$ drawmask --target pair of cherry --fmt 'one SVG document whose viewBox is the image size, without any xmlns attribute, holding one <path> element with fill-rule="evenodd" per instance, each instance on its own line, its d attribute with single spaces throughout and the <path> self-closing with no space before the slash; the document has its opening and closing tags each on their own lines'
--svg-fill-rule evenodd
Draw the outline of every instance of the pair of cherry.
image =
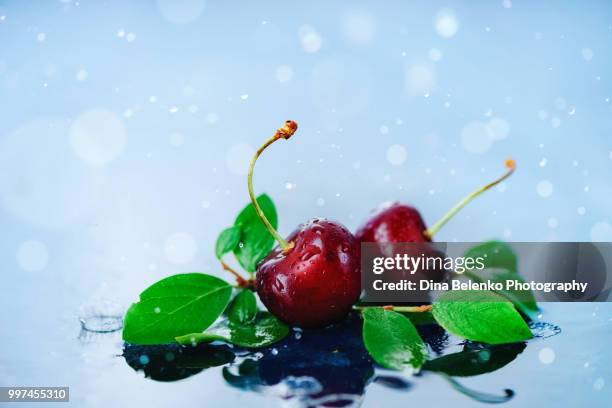
<svg viewBox="0 0 612 408">
<path fill-rule="evenodd" d="M 289 324 L 308 327 L 323 326 L 340 320 L 346 316 L 360 296 L 360 242 L 387 243 L 414 242 L 430 242 L 433 236 L 443 225 L 472 199 L 507 178 L 516 167 L 511 159 L 506 162 L 508 170 L 502 177 L 473 192 L 462 200 L 431 228 L 427 229 L 419 212 L 413 207 L 399 203 L 382 206 L 353 234 L 340 223 L 320 218 L 313 219 L 301 225 L 284 240 L 269 222 L 257 202 L 253 191 L 252 178 L 255 163 L 262 152 L 278 139 L 289 139 L 297 129 L 297 123 L 288 120 L 256 153 L 251 163 L 248 179 L 249 195 L 259 216 L 279 244 L 269 255 L 258 264 L 255 288 L 261 300 L 272 313 Z"/>
</svg>

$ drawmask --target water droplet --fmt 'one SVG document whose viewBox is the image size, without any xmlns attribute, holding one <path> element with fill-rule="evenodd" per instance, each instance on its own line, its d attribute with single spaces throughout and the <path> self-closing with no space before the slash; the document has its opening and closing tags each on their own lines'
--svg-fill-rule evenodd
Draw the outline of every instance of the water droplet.
<svg viewBox="0 0 612 408">
<path fill-rule="evenodd" d="M 477 353 L 477 357 L 480 362 L 486 362 L 490 360 L 491 353 L 490 350 L 484 349 Z"/>
<path fill-rule="evenodd" d="M 280 82 L 282 83 L 290 81 L 293 77 L 294 73 L 292 67 L 286 65 L 282 65 L 277 68 L 276 73 L 276 79 Z"/>
<path fill-rule="evenodd" d="M 21 244 L 18 249 L 16 256 L 19 266 L 24 270 L 29 272 L 40 271 L 47 267 L 49 255 L 47 246 L 42 242 L 34 240 L 30 240 Z"/>
<path fill-rule="evenodd" d="M 556 355 L 553 349 L 549 348 L 550 347 L 547 347 L 543 348 L 539 351 L 538 356 L 539 360 L 544 364 L 551 364 L 555 361 Z"/>
<path fill-rule="evenodd" d="M 300 257 L 300 260 L 304 262 L 309 260 L 317 255 L 321 254 L 321 250 L 318 246 L 310 245 L 306 247 L 305 246 L 304 251 Z"/>
<path fill-rule="evenodd" d="M 551 196 L 553 192 L 553 185 L 550 181 L 546 180 L 543 180 L 538 183 L 536 188 L 537 190 L 538 195 L 543 198 L 546 198 Z"/>
<path fill-rule="evenodd" d="M 599 391 L 603 389 L 605 385 L 605 381 L 603 377 L 599 377 L 594 381 L 593 385 L 593 389 L 597 391 Z"/>
<path fill-rule="evenodd" d="M 561 122 L 560 118 L 556 117 L 553 117 L 551 120 L 551 126 L 555 128 L 557 128 L 561 126 Z"/>
<path fill-rule="evenodd" d="M 449 9 L 441 9 L 437 14 L 434 19 L 434 27 L 437 33 L 441 36 L 445 38 L 449 38 L 454 36 L 457 32 L 459 28 L 459 23 L 453 11 Z"/>
<path fill-rule="evenodd" d="M 284 282 L 277 276 L 275 280 L 274 281 L 273 285 L 276 290 L 279 291 L 279 292 L 284 291 L 285 287 Z"/>
<path fill-rule="evenodd" d="M 388 162 L 395 166 L 399 166 L 405 162 L 407 157 L 407 153 L 405 147 L 401 145 L 396 144 L 391 146 L 387 149 L 386 156 Z"/>
</svg>

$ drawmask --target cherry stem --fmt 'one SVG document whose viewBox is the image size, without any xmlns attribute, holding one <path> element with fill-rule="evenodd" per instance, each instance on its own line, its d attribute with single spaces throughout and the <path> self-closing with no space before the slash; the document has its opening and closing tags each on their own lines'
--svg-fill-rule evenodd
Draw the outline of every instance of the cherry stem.
<svg viewBox="0 0 612 408">
<path fill-rule="evenodd" d="M 408 306 L 400 306 L 386 305 L 381 307 L 383 308 L 381 309 L 386 310 L 400 312 L 408 312 L 413 313 L 432 311 L 432 305 Z M 354 306 L 355 309 L 359 310 L 363 310 L 371 306 Z"/>
<path fill-rule="evenodd" d="M 236 277 L 236 281 L 239 287 L 247 287 L 250 285 L 250 281 L 241 276 L 237 271 L 232 268 L 222 260 L 221 259 L 219 260 L 223 269 L 229 272 Z"/>
<path fill-rule="evenodd" d="M 427 312 L 432 310 L 432 305 L 410 306 L 397 306 L 389 305 L 387 306 L 383 306 L 384 311 L 385 310 L 390 310 L 398 312 L 412 312 L 410 313 L 419 312 Z"/>
<path fill-rule="evenodd" d="M 424 232 L 425 236 L 431 239 L 440 229 L 464 207 L 476 197 L 508 178 L 516 170 L 516 165 L 515 161 L 511 159 L 506 159 L 505 164 L 507 170 L 505 174 L 495 180 L 472 192 L 461 200 L 435 224 Z"/>
<path fill-rule="evenodd" d="M 264 213 L 256 199 L 253 188 L 253 174 L 256 161 L 266 148 L 279 139 L 289 139 L 294 134 L 297 129 L 297 123 L 288 119 L 283 127 L 277 130 L 274 135 L 265 142 L 256 152 L 249 166 L 248 179 L 248 190 L 250 198 L 258 216 L 264 224 L 270 233 L 277 241 L 284 252 L 286 252 L 292 249 L 294 244 L 286 241 L 271 224 Z"/>
</svg>

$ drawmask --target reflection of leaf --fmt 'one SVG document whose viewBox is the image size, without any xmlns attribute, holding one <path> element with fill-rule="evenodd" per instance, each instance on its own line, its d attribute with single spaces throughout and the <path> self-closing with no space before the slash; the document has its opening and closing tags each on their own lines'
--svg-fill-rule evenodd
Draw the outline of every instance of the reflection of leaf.
<svg viewBox="0 0 612 408">
<path fill-rule="evenodd" d="M 240 244 L 234 248 L 234 252 L 241 266 L 246 270 L 250 272 L 254 272 L 258 262 L 270 252 L 274 243 L 274 239 L 258 216 L 255 209 L 252 204 L 248 204 L 241 212 L 236 219 L 234 226 L 239 228 L 241 232 Z M 262 194 L 256 199 L 269 222 L 275 228 L 277 228 L 278 222 L 277 213 L 273 202 L 268 195 Z"/>
<path fill-rule="evenodd" d="M 247 324 L 252 322 L 255 318 L 257 314 L 257 303 L 255 296 L 251 290 L 244 289 L 235 297 L 227 311 L 227 315 L 230 322 L 237 324 Z"/>
<path fill-rule="evenodd" d="M 366 308 L 362 314 L 364 322 L 363 327 L 363 341 L 369 353 L 376 362 L 386 368 L 402 370 L 408 366 L 419 369 L 426 359 L 427 350 L 416 329 L 409 319 L 399 313 L 378 308 Z"/>
<path fill-rule="evenodd" d="M 123 333 L 123 338 L 126 342 L 143 345 L 164 344 L 173 343 L 175 337 L 193 332 L 200 332 L 212 324 L 221 314 L 228 304 L 232 289 L 228 283 L 216 277 L 199 273 L 187 273 L 170 276 L 157 282 L 141 293 L 139 302 L 132 304 L 126 314 Z"/>
<path fill-rule="evenodd" d="M 534 296 L 531 290 L 520 290 L 512 289 L 506 290 L 506 281 L 515 280 L 524 283 L 524 279 L 516 273 L 507 270 L 499 269 L 486 269 L 484 270 L 476 270 L 465 272 L 465 276 L 477 282 L 498 282 L 503 284 L 504 289 L 496 292 L 506 297 L 522 312 L 528 317 L 533 318 L 534 314 L 539 310 Z"/>
<path fill-rule="evenodd" d="M 478 402 L 485 403 L 504 403 L 512 399 L 515 394 L 513 390 L 509 389 L 505 389 L 504 392 L 505 395 L 501 396 L 489 394 L 471 389 L 463 385 L 451 377 L 442 373 L 441 376 L 447 380 L 451 385 L 454 389 Z"/>
<path fill-rule="evenodd" d="M 270 345 L 284 338 L 289 332 L 289 327 L 274 316 L 267 312 L 261 312 L 256 321 L 251 324 L 243 325 L 224 321 L 210 328 L 205 333 L 194 333 L 177 337 L 176 340 L 179 344 L 187 345 L 213 341 L 217 340 L 229 342 L 236 345 L 247 348 L 258 348 Z"/>
<path fill-rule="evenodd" d="M 466 252 L 464 256 L 467 258 L 474 258 L 483 257 L 485 268 L 499 268 L 506 269 L 513 272 L 517 272 L 517 258 L 512 248 L 506 243 L 499 241 L 489 241 L 473 247 Z"/>
<path fill-rule="evenodd" d="M 255 389 L 262 385 L 263 381 L 260 376 L 259 371 L 259 364 L 256 360 L 250 359 L 246 359 L 237 366 L 237 373 L 232 372 L 228 367 L 224 367 L 222 371 L 222 376 L 229 385 L 242 389 Z"/>
<path fill-rule="evenodd" d="M 378 375 L 374 378 L 374 382 L 385 387 L 393 390 L 402 391 L 408 391 L 412 388 L 412 384 L 401 377 L 393 376 Z"/>
<path fill-rule="evenodd" d="M 486 346 L 475 348 L 471 348 L 467 344 L 463 351 L 446 355 L 426 362 L 423 367 L 424 370 L 444 373 L 451 376 L 464 377 L 478 375 L 494 371 L 506 365 L 515 359 L 517 355 L 521 353 L 526 346 L 524 343 L 514 343 L 514 344 L 494 346 Z"/>
<path fill-rule="evenodd" d="M 426 311 L 424 312 L 409 312 L 401 313 L 405 316 L 409 318 L 411 322 L 415 325 L 423 325 L 436 324 L 436 321 L 430 311 Z"/>
<path fill-rule="evenodd" d="M 176 344 L 156 346 L 143 346 L 126 344 L 123 355 L 128 365 L 138 371 L 144 371 L 146 377 L 159 381 L 176 381 L 196 374 L 207 368 L 220 366 L 234 361 L 234 353 L 226 346 L 203 345 L 198 347 L 182 347 Z"/>
<path fill-rule="evenodd" d="M 241 231 L 239 227 L 234 226 L 225 229 L 222 231 L 217 239 L 215 247 L 215 253 L 217 258 L 220 259 L 224 256 L 223 255 L 234 250 L 240 242 L 241 235 Z"/>
<path fill-rule="evenodd" d="M 531 331 L 523 319 L 510 302 L 500 295 L 487 291 L 471 290 L 473 291 L 455 291 L 445 292 L 433 305 L 433 314 L 438 323 L 449 332 L 466 339 L 492 344 L 512 343 L 526 340 L 532 337 Z"/>
</svg>

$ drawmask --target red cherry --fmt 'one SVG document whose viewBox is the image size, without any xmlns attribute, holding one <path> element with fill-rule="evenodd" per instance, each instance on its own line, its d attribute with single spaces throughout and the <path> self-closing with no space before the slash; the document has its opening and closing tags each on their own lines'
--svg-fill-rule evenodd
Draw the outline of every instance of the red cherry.
<svg viewBox="0 0 612 408">
<path fill-rule="evenodd" d="M 406 242 L 428 242 L 432 240 L 424 234 L 426 227 L 424 222 L 419 212 L 413 207 L 396 202 L 385 204 L 375 211 L 365 224 L 357 230 L 355 236 L 359 242 L 393 243 Z"/>
<path fill-rule="evenodd" d="M 380 247 L 385 256 L 393 256 L 397 253 L 415 256 L 422 254 L 431 257 L 441 257 L 445 255 L 430 244 L 432 236 L 459 211 L 473 199 L 509 177 L 515 170 L 516 164 L 512 159 L 508 159 L 505 163 L 507 170 L 505 174 L 495 180 L 476 190 L 461 200 L 431 228 L 427 229 L 419 212 L 413 207 L 399 203 L 392 203 L 381 206 L 357 231 L 355 235 L 359 243 L 424 243 L 424 245 L 398 247 L 393 249 Z M 448 272 L 444 270 L 422 270 L 413 275 L 396 274 L 391 278 L 400 279 L 410 278 L 415 280 L 426 279 L 437 281 L 444 280 Z M 386 253 L 390 251 L 394 253 Z"/>
<path fill-rule="evenodd" d="M 300 226 L 286 240 L 294 245 L 288 252 L 277 246 L 258 266 L 255 287 L 260 298 L 269 311 L 289 324 L 308 327 L 328 325 L 344 318 L 360 295 L 360 266 L 358 242 L 348 229 L 337 222 L 316 218 Z"/>
<path fill-rule="evenodd" d="M 382 255 L 393 257 L 397 254 L 405 254 L 416 257 L 422 254 L 432 257 L 444 257 L 441 252 L 430 246 L 431 239 L 425 234 L 426 226 L 419 212 L 413 207 L 396 202 L 384 204 L 375 211 L 362 227 L 358 229 L 355 235 L 359 242 L 369 243 L 424 243 L 424 245 L 394 247 L 393 249 L 381 246 Z M 395 271 L 387 273 L 387 278 L 391 281 L 399 281 L 403 279 L 418 281 L 422 279 L 433 280 L 437 282 L 443 281 L 448 273 L 443 269 L 434 269 L 436 270 L 418 271 L 414 274 L 408 274 L 404 272 Z M 429 295 L 423 295 L 424 300 Z M 420 296 L 420 293 L 414 296 Z"/>
<path fill-rule="evenodd" d="M 374 212 L 370 219 L 356 232 L 356 238 L 361 242 L 395 243 L 404 242 L 429 242 L 439 229 L 443 226 L 467 204 L 484 192 L 508 178 L 514 171 L 516 167 L 515 160 L 507 159 L 505 163 L 507 170 L 502 176 L 469 194 L 461 200 L 431 228 L 426 229 L 425 224 L 420 214 L 415 208 L 398 203 L 393 203 L 384 205 Z"/>
<path fill-rule="evenodd" d="M 340 320 L 346 316 L 360 295 L 360 256 L 359 244 L 351 232 L 339 223 L 318 218 L 312 220 L 300 226 L 285 240 L 268 220 L 257 202 L 253 189 L 253 171 L 257 159 L 268 146 L 280 139 L 289 139 L 297 129 L 297 123 L 289 121 L 257 150 L 251 162 L 248 175 L 248 189 L 250 198 L 258 216 L 271 234 L 280 245 L 258 264 L 255 287 L 260 298 L 269 311 L 289 324 L 313 327 L 326 325 Z"/>
</svg>

